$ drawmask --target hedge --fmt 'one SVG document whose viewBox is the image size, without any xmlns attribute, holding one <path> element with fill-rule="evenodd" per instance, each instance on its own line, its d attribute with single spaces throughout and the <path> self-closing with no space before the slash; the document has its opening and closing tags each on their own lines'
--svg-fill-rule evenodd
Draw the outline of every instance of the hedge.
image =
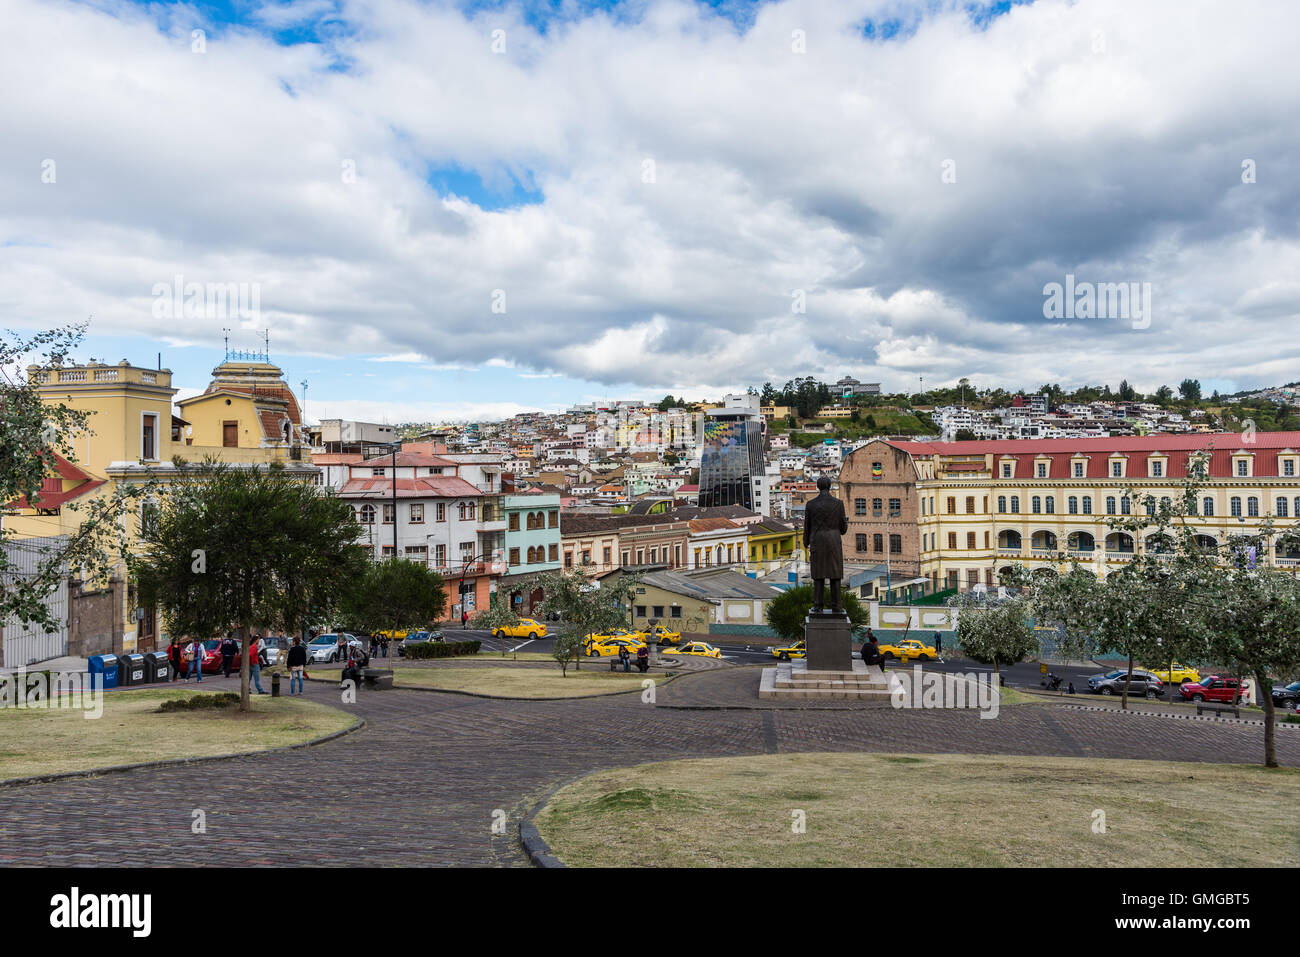
<svg viewBox="0 0 1300 957">
<path fill-rule="evenodd" d="M 445 641 L 423 641 L 407 644 L 404 648 L 404 654 L 407 659 L 429 659 L 478 654 L 481 646 L 481 641 L 477 640 L 451 642 Z"/>
<path fill-rule="evenodd" d="M 185 698 L 172 699 L 162 702 L 159 708 L 159 712 L 166 712 L 196 710 L 208 708 L 228 708 L 238 706 L 242 700 L 240 694 L 231 692 L 210 694 L 200 694 Z"/>
</svg>

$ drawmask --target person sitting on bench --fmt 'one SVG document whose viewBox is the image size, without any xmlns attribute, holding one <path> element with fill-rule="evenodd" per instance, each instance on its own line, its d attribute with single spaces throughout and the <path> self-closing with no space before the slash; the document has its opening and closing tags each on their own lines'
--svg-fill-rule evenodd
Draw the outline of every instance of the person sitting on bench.
<svg viewBox="0 0 1300 957">
<path fill-rule="evenodd" d="M 878 665 L 884 671 L 885 659 L 880 650 L 874 635 L 870 635 L 868 641 L 863 643 L 861 656 L 864 662 L 868 665 Z"/>
</svg>

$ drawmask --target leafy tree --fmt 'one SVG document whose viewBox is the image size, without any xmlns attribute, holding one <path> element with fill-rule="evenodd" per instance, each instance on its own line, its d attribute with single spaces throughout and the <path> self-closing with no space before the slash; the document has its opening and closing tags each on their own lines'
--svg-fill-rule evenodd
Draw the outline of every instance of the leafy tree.
<svg viewBox="0 0 1300 957">
<path fill-rule="evenodd" d="M 1165 405 L 1173 401 L 1173 390 L 1166 385 L 1161 385 L 1156 391 L 1154 395 L 1155 401 L 1163 405 Z"/>
<path fill-rule="evenodd" d="M 976 661 L 993 664 L 995 674 L 1000 674 L 1000 664 L 1019 662 L 1038 649 L 1038 641 L 1029 620 L 1030 612 L 1028 604 L 1023 598 L 1013 597 L 1002 599 L 968 590 L 950 599 L 948 604 L 957 609 L 957 639 L 963 653 Z"/>
<path fill-rule="evenodd" d="M 973 430 L 962 428 L 964 429 L 958 429 L 955 435 L 955 441 L 972 441 L 978 438 Z"/>
<path fill-rule="evenodd" d="M 586 569 L 580 567 L 568 572 L 546 572 L 527 577 L 517 589 L 527 595 L 540 588 L 544 596 L 538 612 L 546 616 L 555 615 L 570 627 L 569 633 L 556 638 L 556 655 L 563 673 L 567 675 L 567 662 L 571 656 L 578 663 L 581 657 L 577 654 L 560 657 L 560 649 L 574 647 L 565 638 L 570 639 L 580 645 L 587 635 L 604 633 L 630 625 L 628 617 L 636 585 L 641 581 L 639 576 L 626 573 L 598 582 L 589 577 Z M 580 671 L 580 663 L 574 665 Z"/>
<path fill-rule="evenodd" d="M 668 394 L 660 401 L 657 407 L 658 411 L 663 412 L 672 408 L 676 405 L 676 401 L 672 395 Z"/>
<path fill-rule="evenodd" d="M 1199 380 L 1187 378 L 1180 383 L 1178 388 L 1181 395 L 1184 399 L 1190 402 L 1199 402 L 1201 399 L 1201 387 Z"/>
<path fill-rule="evenodd" d="M 512 604 L 509 600 L 495 602 L 489 608 L 478 611 L 470 618 L 469 623 L 472 627 L 493 633 L 500 629 L 511 628 L 519 624 L 520 618 L 513 609 Z M 503 641 L 501 651 L 503 658 L 507 653 L 508 642 Z"/>
<path fill-rule="evenodd" d="M 575 663 L 575 668 L 580 660 L 582 643 L 579 635 L 575 632 L 570 632 L 557 637 L 553 645 L 552 657 L 559 663 L 562 670 L 562 677 L 567 677 L 567 667 L 570 662 Z"/>
<path fill-rule="evenodd" d="M 1129 383 L 1126 379 L 1121 381 L 1118 391 L 1118 399 L 1125 401 L 1131 401 L 1136 399 L 1136 391 Z"/>
<path fill-rule="evenodd" d="M 341 613 L 347 622 L 366 633 L 374 633 L 381 630 L 408 631 L 431 625 L 440 619 L 446 608 L 447 596 L 442 576 L 424 564 L 398 559 L 369 563 L 363 574 L 354 580 L 342 603 Z"/>
<path fill-rule="evenodd" d="M 804 638 L 805 619 L 813 607 L 814 587 L 810 584 L 787 589 L 767 604 L 765 615 L 768 625 L 784 639 L 792 642 Z M 870 619 L 869 612 L 850 591 L 842 590 L 841 594 L 843 606 L 849 618 L 851 627 L 855 629 L 866 626 Z M 829 592 L 825 599 L 829 602 Z"/>
<path fill-rule="evenodd" d="M 238 628 L 246 648 L 254 624 L 299 631 L 311 612 L 328 617 L 335 613 L 352 583 L 366 574 L 368 559 L 356 543 L 361 533 L 350 504 L 286 473 L 282 466 L 241 466 L 208 461 L 160 497 L 150 532 L 129 561 L 145 603 L 158 607 L 174 633 L 205 639 Z M 249 654 L 241 660 L 241 710 L 249 710 Z"/>
<path fill-rule="evenodd" d="M 90 432 L 88 413 L 43 398 L 38 387 L 41 374 L 65 364 L 72 350 L 83 340 L 86 326 L 84 322 L 22 337 L 15 333 L 0 335 L 0 508 L 15 503 L 40 507 L 43 480 L 56 475 L 57 455 L 75 463 L 74 436 Z M 10 562 L 7 544 L 17 536 L 0 521 L 0 621 L 10 616 L 52 632 L 60 626 L 43 602 L 75 568 L 88 581 L 108 578 L 126 555 L 120 523 L 138 509 L 140 502 L 157 490 L 155 480 L 134 485 L 117 485 L 111 493 L 96 494 L 63 504 L 61 509 L 80 521 L 66 543 L 39 546 L 30 542 L 23 546 L 36 553 L 31 569 L 25 573 Z M 19 375 L 28 364 L 38 366 L 35 376 Z"/>
</svg>

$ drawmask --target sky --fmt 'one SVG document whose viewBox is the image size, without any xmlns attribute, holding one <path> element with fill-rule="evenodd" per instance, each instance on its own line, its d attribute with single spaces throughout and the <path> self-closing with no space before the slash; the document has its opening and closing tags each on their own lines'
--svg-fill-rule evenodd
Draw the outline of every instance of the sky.
<svg viewBox="0 0 1300 957">
<path fill-rule="evenodd" d="M 90 319 L 82 357 L 170 367 L 183 395 L 202 390 L 226 349 L 257 349 L 269 329 L 271 356 L 307 403 L 309 415 L 393 422 L 485 418 L 609 399 L 703 398 L 803 375 L 881 382 L 887 392 L 954 383 L 1031 387 L 1129 382 L 1144 392 L 1192 376 L 1223 392 L 1300 380 L 1300 124 L 1300 60 L 1292 51 L 1298 16 L 1290 3 L 1099 0 L 1012 2 L 873 0 L 549 2 L 5 0 L 0 62 L 0 328 L 33 329 Z M 1125 284 L 1144 308 L 1099 317 L 1044 308 L 1050 285 Z"/>
</svg>

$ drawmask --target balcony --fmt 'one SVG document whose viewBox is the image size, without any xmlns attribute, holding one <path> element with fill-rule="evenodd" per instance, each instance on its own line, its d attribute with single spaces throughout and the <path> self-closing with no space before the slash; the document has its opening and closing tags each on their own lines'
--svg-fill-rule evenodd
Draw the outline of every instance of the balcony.
<svg viewBox="0 0 1300 957">
<path fill-rule="evenodd" d="M 1000 546 L 998 550 L 999 555 L 1012 556 L 1018 556 L 1022 554 L 1022 547 L 1004 547 Z"/>
<path fill-rule="evenodd" d="M 507 522 L 506 517 L 502 516 L 497 518 L 481 520 L 478 524 L 477 529 L 478 533 L 490 533 L 503 532 L 507 530 Z"/>
</svg>

